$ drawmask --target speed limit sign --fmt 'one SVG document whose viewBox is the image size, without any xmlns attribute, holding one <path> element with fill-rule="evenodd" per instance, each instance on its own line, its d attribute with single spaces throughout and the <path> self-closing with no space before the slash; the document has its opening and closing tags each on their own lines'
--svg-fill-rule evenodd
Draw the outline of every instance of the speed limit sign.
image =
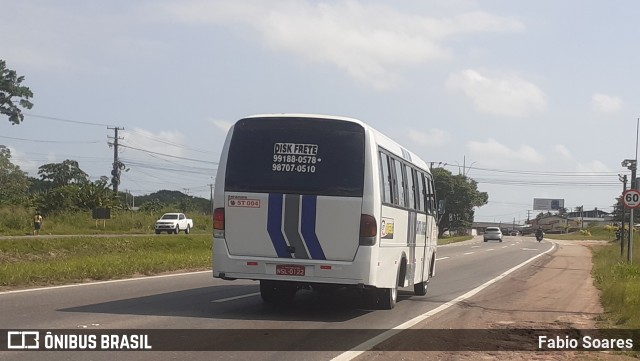
<svg viewBox="0 0 640 361">
<path fill-rule="evenodd" d="M 624 205 L 628 208 L 636 208 L 640 206 L 640 191 L 633 189 L 632 189 L 625 191 L 623 194 L 623 201 Z"/>
</svg>

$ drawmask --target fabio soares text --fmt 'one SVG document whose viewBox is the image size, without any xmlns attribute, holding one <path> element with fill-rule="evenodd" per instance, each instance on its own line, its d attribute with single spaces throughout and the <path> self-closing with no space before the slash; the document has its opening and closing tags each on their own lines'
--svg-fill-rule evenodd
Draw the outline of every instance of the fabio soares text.
<svg viewBox="0 0 640 361">
<path fill-rule="evenodd" d="M 538 348 L 546 350 L 604 350 L 631 351 L 635 345 L 632 338 L 598 338 L 591 336 L 583 336 L 580 338 L 574 338 L 569 336 L 559 337 L 561 336 L 550 337 L 543 335 L 538 337 Z"/>
</svg>

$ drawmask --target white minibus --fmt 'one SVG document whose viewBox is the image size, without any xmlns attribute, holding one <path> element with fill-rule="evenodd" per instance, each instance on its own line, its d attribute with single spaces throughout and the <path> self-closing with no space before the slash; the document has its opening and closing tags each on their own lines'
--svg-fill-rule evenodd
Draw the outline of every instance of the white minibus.
<svg viewBox="0 0 640 361">
<path fill-rule="evenodd" d="M 266 303 L 290 302 L 300 288 L 320 289 L 344 287 L 360 288 L 379 308 L 392 309 L 396 303 L 399 288 L 412 286 L 416 295 L 425 295 L 430 278 L 435 274 L 437 231 L 437 211 L 434 183 L 427 164 L 413 153 L 361 121 L 344 117 L 298 114 L 252 115 L 238 121 L 230 128 L 221 154 L 214 192 L 213 276 L 227 280 L 242 279 L 259 280 L 261 296 Z"/>
</svg>

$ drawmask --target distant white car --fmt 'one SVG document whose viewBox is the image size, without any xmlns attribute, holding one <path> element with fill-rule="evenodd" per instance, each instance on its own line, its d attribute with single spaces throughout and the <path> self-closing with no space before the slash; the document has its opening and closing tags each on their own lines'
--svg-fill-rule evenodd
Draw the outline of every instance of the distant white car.
<svg viewBox="0 0 640 361">
<path fill-rule="evenodd" d="M 503 235 L 499 227 L 488 227 L 485 229 L 484 236 L 484 242 L 486 242 L 489 240 L 497 240 L 500 242 L 504 241 L 503 240 Z"/>
<path fill-rule="evenodd" d="M 182 230 L 184 230 L 185 234 L 189 234 L 191 229 L 193 226 L 193 220 L 188 218 L 182 213 L 165 213 L 160 219 L 156 221 L 155 226 L 155 233 L 158 234 L 165 231 L 170 234 L 171 233 L 178 234 Z"/>
</svg>

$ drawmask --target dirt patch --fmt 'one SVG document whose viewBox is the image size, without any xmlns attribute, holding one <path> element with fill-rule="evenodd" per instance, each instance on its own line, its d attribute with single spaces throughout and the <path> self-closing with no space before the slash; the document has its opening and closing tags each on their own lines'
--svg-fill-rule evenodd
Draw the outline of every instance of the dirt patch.
<svg viewBox="0 0 640 361">
<path fill-rule="evenodd" d="M 589 241 L 556 241 L 557 249 L 533 262 L 469 299 L 454 306 L 416 325 L 412 329 L 473 329 L 490 330 L 581 329 L 586 330 L 596 328 L 596 319 L 603 311 L 599 298 L 599 294 L 591 276 L 591 251 L 586 247 L 599 242 Z M 420 332 L 404 332 L 380 344 L 376 348 L 361 355 L 358 360 L 394 361 L 401 360 L 517 360 L 523 359 L 534 360 L 638 360 L 632 357 L 604 352 L 564 351 L 484 351 L 480 352 L 426 351 L 375 351 L 379 350 L 406 350 L 423 341 L 419 338 Z M 506 342 L 518 342 L 512 338 Z"/>
</svg>

